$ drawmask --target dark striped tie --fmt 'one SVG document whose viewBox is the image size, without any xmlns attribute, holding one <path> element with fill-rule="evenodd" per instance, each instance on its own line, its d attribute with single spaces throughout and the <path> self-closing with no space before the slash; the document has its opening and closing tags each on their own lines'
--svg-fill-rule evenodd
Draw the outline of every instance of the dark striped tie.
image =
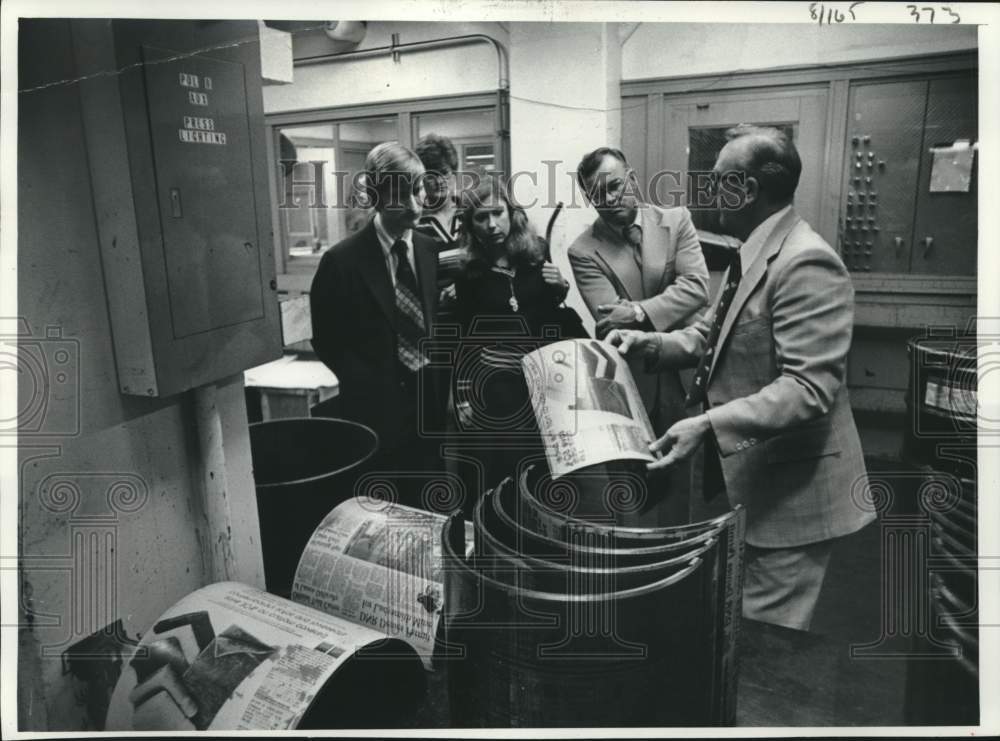
<svg viewBox="0 0 1000 741">
<path fill-rule="evenodd" d="M 730 263 L 723 292 L 717 305 L 713 321 L 706 344 L 706 349 L 700 361 L 690 388 L 685 399 L 685 406 L 706 402 L 706 387 L 714 356 L 718 350 L 717 345 L 721 329 L 742 277 L 742 267 L 738 249 L 733 249 L 730 258 Z"/>
<path fill-rule="evenodd" d="M 642 265 L 642 253 L 643 232 L 641 227 L 637 224 L 633 224 L 625 228 L 624 235 L 626 240 L 632 249 L 633 258 L 641 271 Z"/>
<path fill-rule="evenodd" d="M 416 279 L 407 256 L 408 245 L 402 238 L 393 243 L 392 250 L 396 257 L 397 264 L 395 274 L 396 279 L 395 294 L 397 321 L 397 348 L 399 361 L 410 371 L 416 372 L 429 362 L 420 349 L 420 340 L 426 335 L 426 323 L 419 297 Z"/>
</svg>

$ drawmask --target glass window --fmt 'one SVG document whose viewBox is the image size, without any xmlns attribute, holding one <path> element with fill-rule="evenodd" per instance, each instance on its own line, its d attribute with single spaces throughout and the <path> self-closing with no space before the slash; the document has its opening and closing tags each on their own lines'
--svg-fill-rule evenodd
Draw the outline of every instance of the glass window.
<svg viewBox="0 0 1000 741">
<path fill-rule="evenodd" d="M 279 188 L 279 223 L 286 260 L 286 273 L 312 272 L 320 255 L 331 246 L 362 227 L 367 221 L 368 213 L 357 205 L 354 190 L 355 177 L 363 168 L 366 155 L 378 143 L 397 140 L 396 116 L 365 120 L 277 127 L 279 170 L 283 181 Z"/>
<path fill-rule="evenodd" d="M 395 116 L 383 118 L 339 123 L 339 148 L 340 160 L 339 167 L 344 188 L 344 197 L 337 210 L 339 218 L 340 233 L 336 242 L 363 228 L 370 216 L 369 212 L 358 204 L 356 191 L 354 187 L 358 173 L 363 172 L 365 159 L 369 151 L 382 142 L 398 140 L 397 121 Z"/>
<path fill-rule="evenodd" d="M 431 133 L 451 139 L 456 149 L 459 159 L 459 171 L 475 171 L 481 174 L 493 171 L 498 167 L 495 145 L 495 115 L 493 109 L 470 109 L 464 110 L 414 115 L 414 142 Z"/>
<path fill-rule="evenodd" d="M 727 141 L 726 133 L 732 126 L 689 128 L 687 201 L 692 214 L 692 219 L 696 228 L 712 232 L 718 232 L 718 215 L 715 208 L 695 208 L 697 203 L 695 189 L 699 187 L 698 173 L 709 173 L 714 166 L 719 153 Z M 796 124 L 754 123 L 761 126 L 772 126 L 782 131 L 794 141 L 796 140 Z M 706 185 L 703 179 L 701 186 Z"/>
<path fill-rule="evenodd" d="M 435 133 L 453 140 L 459 160 L 458 169 L 485 173 L 503 168 L 504 150 L 498 148 L 495 105 L 478 100 L 469 107 L 412 112 L 410 131 L 400 131 L 400 117 L 407 108 L 404 103 L 389 109 L 381 107 L 377 115 L 366 115 L 363 108 L 317 114 L 314 120 L 292 123 L 271 123 L 274 140 L 277 207 L 274 212 L 279 285 L 285 291 L 306 291 L 323 252 L 367 224 L 372 213 L 359 204 L 355 190 L 356 177 L 363 169 L 366 156 L 375 145 L 388 141 L 401 141 L 412 149 L 427 133 Z M 425 208 L 425 215 L 432 215 L 446 224 L 450 223 L 447 212 L 430 214 Z M 454 210 L 453 199 L 443 199 L 446 209 Z"/>
</svg>

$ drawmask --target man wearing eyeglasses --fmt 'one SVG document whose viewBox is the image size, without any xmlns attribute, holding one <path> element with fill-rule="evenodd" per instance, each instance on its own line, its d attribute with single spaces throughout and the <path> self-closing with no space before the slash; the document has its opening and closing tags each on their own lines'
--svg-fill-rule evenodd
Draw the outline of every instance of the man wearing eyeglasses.
<svg viewBox="0 0 1000 741">
<path fill-rule="evenodd" d="M 684 208 L 666 208 L 640 203 L 637 179 L 620 150 L 603 146 L 585 155 L 577 168 L 578 183 L 597 212 L 599 218 L 572 243 L 568 254 L 578 288 L 596 322 L 596 333 L 599 340 L 615 329 L 639 329 L 667 331 L 681 326 L 707 304 L 709 275 L 690 213 Z M 652 374 L 645 373 L 641 364 L 629 363 L 657 436 L 685 415 L 683 401 L 685 393 L 677 371 L 670 369 Z M 688 521 L 689 465 L 674 467 L 664 488 L 670 493 L 659 505 L 640 516 L 636 525 L 665 525 Z"/>
<path fill-rule="evenodd" d="M 616 330 L 607 339 L 631 359 L 642 359 L 651 367 L 696 367 L 687 403 L 702 412 L 677 423 L 650 447 L 665 454 L 651 469 L 668 468 L 689 458 L 704 441 L 706 461 L 714 464 L 716 477 L 706 476 L 706 495 L 725 490 L 732 505 L 743 504 L 747 513 L 747 552 L 743 607 L 747 617 L 803 630 L 809 628 L 835 541 L 875 520 L 862 450 L 846 387 L 846 364 L 855 319 L 852 281 L 838 253 L 794 211 L 793 200 L 801 172 L 801 160 L 792 141 L 776 128 L 743 126 L 733 129 L 715 164 L 720 229 L 743 242 L 732 254 L 725 281 L 711 311 L 692 326 L 667 333 Z"/>
</svg>

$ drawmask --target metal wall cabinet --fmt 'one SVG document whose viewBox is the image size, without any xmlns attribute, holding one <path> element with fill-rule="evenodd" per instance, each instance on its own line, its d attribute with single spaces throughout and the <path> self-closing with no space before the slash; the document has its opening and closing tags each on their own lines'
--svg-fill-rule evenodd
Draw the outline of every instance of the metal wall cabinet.
<svg viewBox="0 0 1000 741">
<path fill-rule="evenodd" d="M 851 88 L 843 190 L 847 193 L 841 212 L 840 248 L 846 264 L 854 272 L 906 273 L 939 276 L 974 275 L 976 267 L 977 209 L 975 181 L 968 192 L 931 192 L 932 148 L 965 139 L 975 143 L 977 133 L 975 76 L 969 73 L 955 76 L 854 84 Z"/>
<path fill-rule="evenodd" d="M 280 316 L 275 283 L 261 91 L 259 43 L 256 22 L 74 20 L 73 25 L 74 52 L 81 77 L 80 90 L 120 389 L 124 394 L 168 396 L 222 379 L 281 355 Z"/>
<path fill-rule="evenodd" d="M 976 164 L 973 160 L 973 176 L 968 192 L 931 192 L 930 185 L 933 161 L 930 148 L 963 139 L 976 142 L 978 138 L 977 78 L 971 74 L 929 80 L 920 173 L 918 177 L 913 236 L 915 249 L 911 258 L 910 272 L 934 275 L 975 275 L 977 266 L 978 190 L 975 177 Z"/>
<path fill-rule="evenodd" d="M 776 125 L 792 134 L 803 160 L 803 172 L 795 207 L 830 244 L 839 248 L 855 280 L 858 326 L 913 330 L 932 323 L 963 327 L 976 310 L 977 187 L 966 193 L 929 192 L 934 147 L 961 139 L 977 140 L 977 58 L 972 52 L 862 63 L 707 76 L 630 81 L 622 83 L 622 135 L 624 148 L 645 183 L 666 170 L 657 193 L 662 201 L 664 180 L 681 194 L 676 203 L 694 206 L 686 178 L 707 165 L 696 146 L 710 129 L 745 123 Z"/>
<path fill-rule="evenodd" d="M 851 272 L 908 273 L 913 242 L 912 231 L 923 136 L 923 123 L 926 107 L 926 80 L 863 83 L 852 87 L 848 116 L 848 141 L 845 148 L 842 192 L 846 193 L 840 211 L 839 247 L 845 263 Z"/>
</svg>

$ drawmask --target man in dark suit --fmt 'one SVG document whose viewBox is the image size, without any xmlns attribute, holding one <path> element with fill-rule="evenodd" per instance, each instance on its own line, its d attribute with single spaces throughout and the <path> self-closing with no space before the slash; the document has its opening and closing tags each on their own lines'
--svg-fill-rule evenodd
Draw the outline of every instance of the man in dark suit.
<svg viewBox="0 0 1000 741">
<path fill-rule="evenodd" d="M 380 448 L 373 466 L 386 473 L 437 470 L 436 443 L 426 432 L 439 429 L 443 409 L 439 384 L 428 366 L 426 342 L 437 306 L 436 257 L 433 240 L 413 230 L 422 213 L 424 168 L 414 152 L 397 143 L 382 143 L 367 155 L 365 166 L 365 191 L 375 215 L 364 228 L 327 250 L 313 279 L 310 295 L 314 349 L 321 360 L 336 374 L 340 385 L 340 406 L 343 417 L 365 424 L 377 432 Z M 402 502 L 420 507 L 420 481 L 406 476 L 392 478 Z"/>
<path fill-rule="evenodd" d="M 666 333 L 615 330 L 608 340 L 652 369 L 691 366 L 698 368 L 686 401 L 703 412 L 678 422 L 650 447 L 667 453 L 652 468 L 668 467 L 686 459 L 706 440 L 706 459 L 716 463 L 717 480 L 706 477 L 706 495 L 725 489 L 732 504 L 744 504 L 747 512 L 747 551 L 744 614 L 755 619 L 808 630 L 835 539 L 856 531 L 876 518 L 872 508 L 865 505 L 867 473 L 844 379 L 854 320 L 852 281 L 838 254 L 795 213 L 792 202 L 801 171 L 800 155 L 785 134 L 774 128 L 741 127 L 730 132 L 732 139 L 720 152 L 714 173 L 722 179 L 719 197 L 720 226 L 743 243 L 732 255 L 724 285 L 711 311 L 694 326 Z"/>
<path fill-rule="evenodd" d="M 569 247 L 568 255 L 580 293 L 596 321 L 596 334 L 599 340 L 615 329 L 634 328 L 667 331 L 683 325 L 708 303 L 709 275 L 694 226 L 687 208 L 666 208 L 639 203 L 636 179 L 621 150 L 603 147 L 584 155 L 577 172 L 577 180 L 599 216 Z M 660 435 L 685 414 L 683 403 L 685 392 L 676 368 L 646 374 L 641 364 L 630 363 L 635 380 L 656 434 Z M 651 498 L 668 493 L 656 506 L 628 521 L 630 525 L 652 526 L 678 524 L 689 520 L 690 465 L 676 466 L 665 476 L 650 482 Z"/>
</svg>

